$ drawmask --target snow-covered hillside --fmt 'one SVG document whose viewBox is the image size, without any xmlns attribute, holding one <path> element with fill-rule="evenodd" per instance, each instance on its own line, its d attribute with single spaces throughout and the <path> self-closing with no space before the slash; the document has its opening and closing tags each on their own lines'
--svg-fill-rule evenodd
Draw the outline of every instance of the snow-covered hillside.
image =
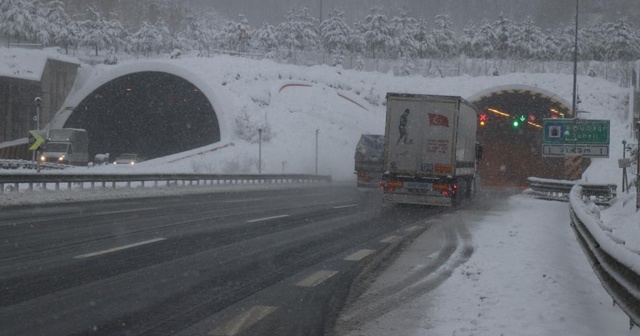
<svg viewBox="0 0 640 336">
<path fill-rule="evenodd" d="M 315 138 L 318 129 L 318 173 L 331 175 L 338 180 L 353 180 L 353 157 L 356 143 L 362 133 L 382 134 L 384 127 L 384 100 L 386 92 L 403 92 L 456 95 L 468 98 L 496 87 L 529 85 L 546 90 L 567 101 L 571 101 L 572 77 L 568 75 L 550 74 L 511 74 L 502 76 L 429 78 L 421 76 L 395 76 L 390 73 L 364 72 L 323 65 L 313 66 L 286 65 L 267 60 L 254 60 L 238 57 L 218 55 L 210 58 L 184 57 L 178 59 L 128 60 L 116 65 L 83 65 L 73 90 L 62 109 L 77 105 L 94 90 L 109 81 L 132 72 L 147 71 L 164 71 L 184 78 L 198 86 L 211 102 L 220 122 L 222 141 L 216 144 L 140 164 L 135 169 L 141 171 L 212 172 L 258 172 L 258 129 L 263 128 L 262 157 L 262 171 L 266 173 L 313 173 L 315 169 Z M 622 149 L 621 140 L 630 138 L 631 133 L 628 127 L 628 89 L 619 87 L 603 79 L 579 76 L 580 110 L 591 111 L 583 118 L 611 120 L 611 159 L 594 160 L 593 168 L 609 171 L 605 174 L 584 174 L 590 182 L 616 182 L 612 175 L 618 169 L 615 160 Z M 54 48 L 42 51 L 0 48 L 0 59 L 5 66 L 0 66 L 0 76 L 33 79 L 34 71 L 25 68 L 35 60 L 56 56 Z M 60 113 L 56 126 L 61 127 L 66 118 Z M 110 170 L 114 167 L 100 167 L 93 171 Z"/>
<path fill-rule="evenodd" d="M 572 76 L 552 74 L 515 74 L 487 77 L 471 77 L 427 78 L 420 76 L 395 76 L 386 73 L 362 72 L 327 66 L 303 66 L 285 65 L 266 60 L 254 60 L 229 56 L 217 56 L 212 58 L 186 58 L 174 60 L 130 61 L 114 66 L 102 65 L 83 68 L 82 81 L 78 83 L 69 100 L 75 104 L 104 82 L 132 69 L 165 70 L 185 78 L 198 86 L 210 99 L 221 121 L 222 144 L 235 144 L 219 150 L 200 155 L 191 155 L 221 146 L 217 144 L 188 153 L 154 160 L 141 165 L 137 168 L 154 171 L 213 172 L 257 172 L 258 146 L 258 129 L 263 128 L 265 137 L 262 144 L 263 173 L 279 173 L 283 171 L 290 173 L 314 173 L 315 163 L 315 131 L 319 129 L 319 174 L 331 174 L 337 180 L 353 179 L 353 156 L 356 143 L 362 133 L 382 134 L 384 130 L 384 97 L 387 92 L 403 92 L 456 95 L 468 98 L 480 92 L 496 87 L 512 85 L 530 85 L 552 92 L 567 101 L 571 101 Z M 584 118 L 612 120 L 612 153 L 620 152 L 615 148 L 623 137 L 628 137 L 629 131 L 625 129 L 628 91 L 599 78 L 579 77 L 580 109 L 590 111 Z M 175 160 L 187 155 L 189 159 Z"/>
</svg>

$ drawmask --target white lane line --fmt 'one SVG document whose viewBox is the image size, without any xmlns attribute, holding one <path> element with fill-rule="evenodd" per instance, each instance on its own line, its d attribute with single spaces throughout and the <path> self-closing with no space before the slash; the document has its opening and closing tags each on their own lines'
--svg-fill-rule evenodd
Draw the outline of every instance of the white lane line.
<svg viewBox="0 0 640 336">
<path fill-rule="evenodd" d="M 96 215 L 107 215 L 114 214 L 127 213 L 134 212 L 152 210 L 156 210 L 160 208 L 153 207 L 149 207 L 147 208 L 142 208 L 126 210 L 113 211 L 103 212 L 96 213 Z"/>
<path fill-rule="evenodd" d="M 244 331 L 279 308 L 278 307 L 272 306 L 254 306 L 234 318 L 224 325 L 210 332 L 208 335 L 219 336 L 234 336 Z"/>
<path fill-rule="evenodd" d="M 280 215 L 268 217 L 255 219 L 245 221 L 248 223 L 251 223 L 263 221 L 274 219 L 289 217 L 290 216 L 286 214 L 284 215 Z"/>
<path fill-rule="evenodd" d="M 392 243 L 400 239 L 400 236 L 394 236 L 392 235 L 380 241 L 382 243 Z"/>
<path fill-rule="evenodd" d="M 406 232 L 411 232 L 417 230 L 421 228 L 421 226 L 412 226 L 410 227 L 405 229 Z"/>
<path fill-rule="evenodd" d="M 370 255 L 376 251 L 374 250 L 366 249 L 362 249 L 344 258 L 344 260 L 351 261 L 359 261 Z"/>
<path fill-rule="evenodd" d="M 335 209 L 347 208 L 352 207 L 356 207 L 360 204 L 348 204 L 350 205 L 345 205 L 332 207 Z"/>
<path fill-rule="evenodd" d="M 253 198 L 249 199 L 246 199 L 230 200 L 219 202 L 222 203 L 239 203 L 244 202 L 259 201 L 268 199 L 270 198 Z"/>
<path fill-rule="evenodd" d="M 322 270 L 315 273 L 303 280 L 297 283 L 296 286 L 303 287 L 314 287 L 318 285 L 327 280 L 333 276 L 338 273 L 338 271 Z"/>
<path fill-rule="evenodd" d="M 154 239 L 148 240 L 131 244 L 126 245 L 94 252 L 86 254 L 75 256 L 72 258 L 77 259 L 81 259 L 95 256 L 114 252 L 143 245 L 144 245 L 160 241 L 166 240 L 166 238 L 156 238 Z"/>
</svg>

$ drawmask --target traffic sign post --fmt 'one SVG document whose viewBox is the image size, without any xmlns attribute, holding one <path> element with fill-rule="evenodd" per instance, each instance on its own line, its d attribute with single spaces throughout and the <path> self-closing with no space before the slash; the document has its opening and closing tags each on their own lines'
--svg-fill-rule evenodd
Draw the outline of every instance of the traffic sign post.
<svg viewBox="0 0 640 336">
<path fill-rule="evenodd" d="M 543 134 L 543 146 L 542 150 L 543 156 L 548 157 L 581 156 L 595 158 L 609 158 L 610 120 L 557 119 L 544 119 Z"/>
<path fill-rule="evenodd" d="M 43 145 L 46 141 L 46 140 L 38 131 L 34 130 L 30 131 L 29 132 L 29 136 L 28 141 L 29 147 L 28 149 L 32 151 L 36 151 L 40 150 Z"/>
<path fill-rule="evenodd" d="M 37 172 L 40 172 L 40 166 L 39 153 L 42 149 L 46 142 L 46 140 L 37 130 L 29 131 L 29 136 L 28 140 L 29 150 L 34 151 L 34 159 L 36 162 L 36 166 Z"/>
</svg>

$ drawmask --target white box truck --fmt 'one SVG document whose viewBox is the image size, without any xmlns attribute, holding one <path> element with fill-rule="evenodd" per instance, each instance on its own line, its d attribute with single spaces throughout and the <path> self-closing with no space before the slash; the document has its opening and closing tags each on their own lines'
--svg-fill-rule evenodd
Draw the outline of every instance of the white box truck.
<svg viewBox="0 0 640 336">
<path fill-rule="evenodd" d="M 39 158 L 41 162 L 49 162 L 72 165 L 85 166 L 88 164 L 88 138 L 87 131 L 83 129 L 63 128 L 65 129 L 48 129 L 46 136 L 46 142 L 43 147 L 42 152 Z"/>
<path fill-rule="evenodd" d="M 477 113 L 475 107 L 460 97 L 399 93 L 388 93 L 386 97 L 387 106 L 385 136 L 385 148 L 384 169 L 382 186 L 385 202 L 442 206 L 457 206 L 464 196 L 470 197 L 475 189 L 476 165 L 481 156 L 481 147 L 476 143 Z"/>
</svg>

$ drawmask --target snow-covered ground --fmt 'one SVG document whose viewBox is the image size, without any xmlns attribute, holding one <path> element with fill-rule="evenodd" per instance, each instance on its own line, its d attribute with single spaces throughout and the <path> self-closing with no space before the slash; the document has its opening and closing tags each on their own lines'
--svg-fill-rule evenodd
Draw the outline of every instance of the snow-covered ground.
<svg viewBox="0 0 640 336">
<path fill-rule="evenodd" d="M 384 126 L 384 97 L 387 92 L 406 92 L 471 96 L 491 88 L 509 85 L 529 85 L 543 89 L 571 102 L 572 76 L 551 74 L 515 74 L 493 77 L 476 77 L 426 78 L 419 76 L 397 77 L 392 74 L 361 72 L 325 66 L 302 67 L 224 56 L 211 58 L 188 58 L 123 64 L 116 66 L 83 66 L 81 75 L 66 105 L 74 106 L 86 93 L 130 69 L 163 69 L 196 83 L 210 99 L 221 120 L 222 139 L 220 143 L 167 157 L 148 161 L 126 169 L 112 167 L 76 168 L 72 171 L 116 172 L 157 172 L 242 173 L 257 172 L 257 128 L 268 130 L 271 139 L 263 141 L 263 173 L 312 173 L 314 169 L 315 131 L 319 130 L 319 173 L 332 175 L 337 181 L 353 181 L 353 159 L 356 143 L 362 133 L 382 134 Z M 514 196 L 498 210 L 491 213 L 483 220 L 469 220 L 474 250 L 470 259 L 456 268 L 448 280 L 365 326 L 366 335 L 376 335 L 375 330 L 387 330 L 387 334 L 410 335 L 636 335 L 637 329 L 629 333 L 625 314 L 615 308 L 593 274 L 569 227 L 568 204 L 528 199 L 524 196 Z M 632 141 L 627 104 L 628 90 L 597 78 L 579 77 L 580 109 L 590 111 L 584 118 L 611 120 L 610 159 L 595 159 L 583 178 L 587 183 L 620 183 L 621 171 L 617 165 L 618 153 L 622 153 L 622 140 Z M 52 193 L 48 191 L 40 191 L 0 194 L 0 205 L 36 203 L 45 201 L 164 194 L 166 189 L 98 191 Z M 600 215 L 603 221 L 636 250 L 640 244 L 639 216 L 635 211 L 635 195 L 619 194 L 618 202 Z M 0 75 L 32 79 L 39 70 L 22 64 L 14 50 L 0 49 Z M 192 192 L 189 188 L 169 191 L 180 193 Z M 414 247 L 420 253 L 420 240 Z M 429 255 L 417 255 L 425 260 Z M 456 215 L 465 216 L 464 210 Z"/>
<path fill-rule="evenodd" d="M 506 202 L 485 207 L 466 207 L 449 216 L 439 219 L 432 232 L 447 227 L 457 227 L 459 245 L 451 258 L 432 274 L 398 288 L 398 283 L 429 267 L 437 257 L 431 235 L 424 234 L 408 247 L 394 263 L 379 277 L 362 297 L 346 310 L 338 324 L 339 336 L 368 336 L 401 335 L 406 336 L 539 335 L 640 335 L 640 329 L 629 330 L 629 320 L 619 308 L 612 305 L 612 300 L 602 287 L 577 242 L 571 227 L 567 203 L 534 199 L 530 196 L 519 194 L 508 198 Z M 464 254 L 470 244 L 473 252 L 467 261 Z"/>
</svg>

